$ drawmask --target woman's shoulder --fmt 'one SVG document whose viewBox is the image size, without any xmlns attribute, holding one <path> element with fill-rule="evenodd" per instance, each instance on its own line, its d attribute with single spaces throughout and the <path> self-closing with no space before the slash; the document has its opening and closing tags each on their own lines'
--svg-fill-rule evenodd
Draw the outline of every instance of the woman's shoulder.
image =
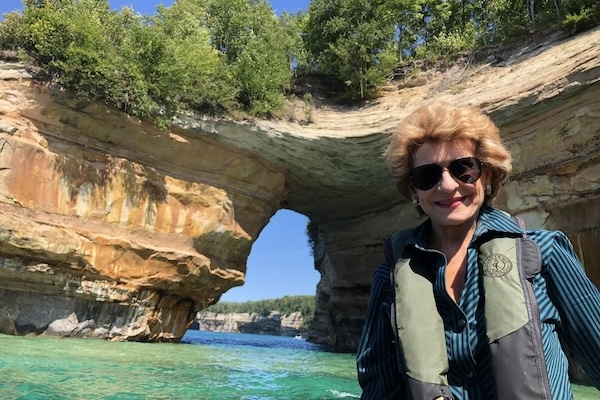
<svg viewBox="0 0 600 400">
<path fill-rule="evenodd" d="M 551 255 L 557 252 L 569 254 L 574 254 L 573 244 L 565 233 L 559 230 L 533 229 L 531 230 L 527 230 L 526 235 L 538 245 L 543 259 L 547 259 Z"/>
<path fill-rule="evenodd" d="M 386 283 L 390 280 L 390 268 L 387 261 L 383 261 L 380 265 L 375 271 L 372 278 L 373 283 L 377 282 L 382 281 Z"/>
<path fill-rule="evenodd" d="M 538 245 L 546 247 L 548 246 L 570 244 L 570 241 L 565 233 L 559 230 L 554 230 L 535 228 L 530 228 L 525 220 L 524 222 L 518 215 L 514 215 L 497 208 L 489 207 L 483 207 L 481 213 L 486 216 L 483 218 L 487 223 L 496 225 L 495 228 L 503 228 L 508 231 L 516 228 L 517 229 L 522 232 L 524 231 L 529 238 L 535 241 Z"/>
<path fill-rule="evenodd" d="M 571 242 L 565 233 L 559 230 L 535 229 L 527 229 L 526 233 L 529 238 L 533 240 L 539 245 L 545 247 L 566 244 Z"/>
</svg>

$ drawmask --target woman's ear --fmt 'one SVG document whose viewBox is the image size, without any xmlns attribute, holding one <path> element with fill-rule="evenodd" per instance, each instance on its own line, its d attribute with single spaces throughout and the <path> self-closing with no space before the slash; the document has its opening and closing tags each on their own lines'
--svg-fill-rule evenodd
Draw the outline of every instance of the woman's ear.
<svg viewBox="0 0 600 400">
<path fill-rule="evenodd" d="M 492 179 L 493 175 L 491 170 L 485 167 L 480 178 L 481 182 L 483 186 L 486 200 L 487 204 L 490 205 L 491 203 L 490 195 L 492 195 L 493 189 L 491 185 L 492 183 Z"/>
<path fill-rule="evenodd" d="M 481 178 L 484 184 L 484 185 L 491 184 L 492 178 L 492 171 L 488 168 L 484 167 L 482 173 Z"/>
<path fill-rule="evenodd" d="M 490 195 L 492 191 L 491 182 L 492 184 L 492 171 L 485 167 L 480 178 L 485 190 L 485 195 Z"/>
<path fill-rule="evenodd" d="M 411 187 L 410 189 L 409 187 L 409 192 L 412 203 L 414 207 L 416 207 L 420 205 L 420 200 L 419 202 L 418 196 L 415 190 Z"/>
<path fill-rule="evenodd" d="M 409 188 L 409 193 L 411 198 L 412 204 L 415 209 L 420 217 L 424 216 L 425 214 L 420 204 L 420 202 L 417 194 L 413 188 Z"/>
</svg>

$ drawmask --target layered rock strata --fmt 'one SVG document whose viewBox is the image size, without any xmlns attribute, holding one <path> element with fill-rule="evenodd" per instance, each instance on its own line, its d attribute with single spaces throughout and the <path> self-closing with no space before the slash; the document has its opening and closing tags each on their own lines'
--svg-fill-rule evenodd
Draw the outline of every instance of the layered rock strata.
<svg viewBox="0 0 600 400">
<path fill-rule="evenodd" d="M 348 350 L 356 349 L 368 303 L 371 275 L 382 260 L 382 241 L 391 231 L 419 223 L 416 212 L 391 188 L 381 154 L 398 122 L 418 106 L 434 99 L 476 105 L 489 114 L 500 127 L 514 158 L 514 173 L 498 201 L 498 206 L 523 217 L 529 226 L 564 230 L 570 237 L 590 277 L 600 286 L 599 225 L 600 221 L 600 28 L 570 39 L 548 37 L 546 43 L 531 43 L 506 54 L 503 61 L 456 67 L 443 74 L 428 73 L 425 80 L 392 87 L 377 101 L 356 109 L 316 108 L 310 125 L 281 121 L 229 122 L 182 114 L 167 133 L 96 104 L 74 103 L 65 92 L 29 78 L 18 66 L 4 66 L 0 81 L 0 316 L 5 331 L 44 333 L 54 321 L 68 319 L 75 313 L 77 325 L 86 323 L 86 335 L 130 340 L 179 340 L 198 311 L 213 303 L 228 289 L 244 282 L 245 262 L 254 240 L 278 208 L 287 208 L 307 215 L 320 229 L 314 262 L 322 277 L 317 289 L 317 311 L 309 340 Z"/>
<path fill-rule="evenodd" d="M 286 193 L 282 169 L 244 151 L 223 146 L 207 136 L 160 131 L 149 124 L 131 120 L 121 113 L 108 112 L 102 106 L 71 104 L 56 89 L 30 79 L 6 80 L 1 81 L 0 130 L 0 308 L 12 323 L 18 334 L 43 333 L 53 321 L 65 319 L 75 312 L 78 321 L 94 321 L 95 328 L 87 336 L 117 339 L 161 341 L 179 340 L 198 311 L 216 302 L 223 292 L 244 282 L 246 260 L 253 241 L 275 211 Z"/>
<path fill-rule="evenodd" d="M 267 316 L 254 313 L 236 313 L 220 314 L 204 311 L 197 314 L 198 329 L 204 331 L 238 333 L 265 334 L 283 336 L 293 336 L 306 334 L 304 327 L 304 320 L 301 313 L 297 312 L 287 315 L 283 315 L 278 311 L 273 311 Z"/>
</svg>

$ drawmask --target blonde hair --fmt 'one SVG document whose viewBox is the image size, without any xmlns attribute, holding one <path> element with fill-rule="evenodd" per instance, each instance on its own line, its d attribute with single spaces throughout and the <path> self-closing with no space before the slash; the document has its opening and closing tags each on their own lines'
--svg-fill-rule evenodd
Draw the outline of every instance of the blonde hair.
<svg viewBox="0 0 600 400">
<path fill-rule="evenodd" d="M 491 205 L 498 192 L 512 170 L 511 157 L 500 136 L 499 130 L 490 118 L 485 115 L 479 110 L 470 106 L 454 106 L 445 102 L 434 102 L 420 107 L 408 116 L 401 122 L 391 138 L 391 142 L 384 154 L 388 167 L 397 190 L 409 200 L 411 188 L 410 176 L 413 166 L 413 153 L 426 142 L 435 141 L 448 141 L 464 139 L 472 141 L 475 145 L 475 155 L 484 163 L 484 167 L 491 171 L 491 193 L 485 196 L 485 205 Z"/>
</svg>

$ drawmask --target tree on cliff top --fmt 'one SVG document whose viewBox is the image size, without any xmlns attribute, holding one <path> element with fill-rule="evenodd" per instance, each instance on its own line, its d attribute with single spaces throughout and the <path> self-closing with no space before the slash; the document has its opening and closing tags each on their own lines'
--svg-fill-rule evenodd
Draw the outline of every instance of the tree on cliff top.
<svg viewBox="0 0 600 400">
<path fill-rule="evenodd" d="M 305 317 L 314 313 L 315 296 L 305 295 L 297 296 L 285 296 L 281 298 L 242 302 L 219 302 L 206 310 L 217 314 L 230 313 L 254 313 L 264 315 L 268 315 L 273 311 L 278 311 L 283 315 L 288 315 L 296 312 L 300 312 Z"/>
<path fill-rule="evenodd" d="M 206 309 L 205 311 L 220 314 L 241 313 L 258 314 L 263 316 L 267 316 L 274 311 L 279 311 L 283 316 L 298 312 L 302 314 L 305 326 L 309 326 L 314 316 L 315 310 L 315 296 L 310 296 L 284 296 L 283 298 L 254 301 L 250 301 L 241 303 L 229 302 L 220 302 Z"/>
<path fill-rule="evenodd" d="M 268 116 L 283 105 L 283 90 L 289 86 L 292 77 L 287 58 L 287 46 L 283 29 L 266 0 L 211 0 L 209 1 L 193 1 L 197 4 L 207 4 L 206 24 L 211 32 L 213 45 L 224 54 L 228 66 L 232 71 L 238 90 L 237 100 L 246 110 L 250 110 L 259 115 Z"/>
<path fill-rule="evenodd" d="M 331 83 L 338 98 L 343 101 L 370 98 L 391 78 L 393 68 L 415 60 L 434 60 L 500 43 L 544 27 L 561 27 L 574 33 L 600 24 L 600 5 L 597 0 L 570 0 L 541 2 L 525 0 L 313 0 L 306 13 L 275 15 L 266 0 L 176 0 L 171 7 L 159 7 L 155 16 L 143 16 L 126 7 L 118 11 L 111 10 L 107 0 L 26 0 L 24 13 L 8 13 L 0 24 L 0 49 L 19 52 L 21 58 L 56 82 L 74 91 L 79 98 L 86 100 L 101 100 L 139 118 L 150 117 L 165 124 L 182 109 L 214 114 L 271 117 L 280 115 L 284 96 L 304 72 L 321 76 Z"/>
<path fill-rule="evenodd" d="M 0 48 L 20 51 L 23 58 L 57 82 L 72 90 L 82 99 L 100 99 L 136 117 L 150 117 L 163 121 L 186 108 L 217 114 L 227 114 L 239 109 L 250 115 L 269 116 L 282 105 L 284 93 L 291 81 L 285 36 L 283 28 L 265 0 L 178 0 L 170 7 L 160 6 L 155 16 L 143 16 L 126 7 L 118 11 L 110 10 L 107 0 L 26 0 L 23 14 L 10 13 L 0 25 Z"/>
<path fill-rule="evenodd" d="M 362 99 L 370 97 L 389 79 L 396 61 L 394 54 L 393 35 L 394 26 L 392 16 L 384 5 L 385 0 L 313 0 L 310 5 L 305 37 L 305 46 L 311 53 L 317 71 L 332 80 L 339 82 L 338 86 L 343 88 L 344 97 L 350 99 L 358 98 Z"/>
</svg>

